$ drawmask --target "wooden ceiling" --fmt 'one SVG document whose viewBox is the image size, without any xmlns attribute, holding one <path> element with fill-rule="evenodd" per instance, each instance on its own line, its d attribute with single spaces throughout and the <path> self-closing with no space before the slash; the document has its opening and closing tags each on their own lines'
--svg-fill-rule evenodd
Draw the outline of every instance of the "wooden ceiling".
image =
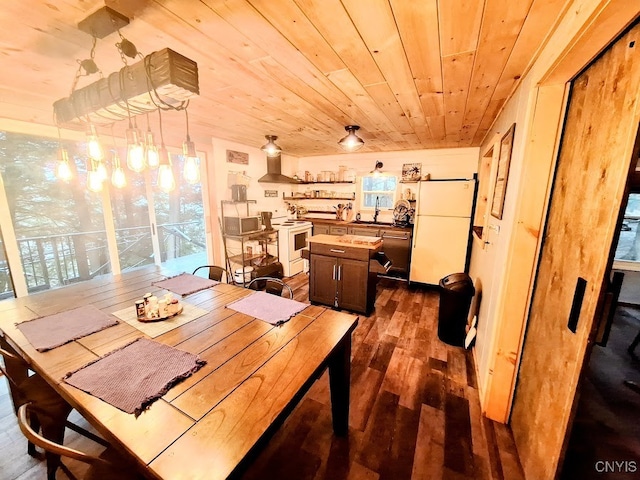
<svg viewBox="0 0 640 480">
<path fill-rule="evenodd" d="M 109 0 L 25 0 L 4 3 L 0 12 L 0 117 L 53 125 L 53 101 L 69 95 L 79 60 L 89 57 L 93 38 L 76 27 L 79 22 L 105 4 L 132 19 L 120 32 L 144 54 L 168 47 L 198 63 L 200 95 L 191 101 L 188 109 L 192 139 L 202 143 L 215 137 L 257 147 L 265 143 L 264 134 L 275 134 L 285 154 L 300 156 L 341 153 L 337 143 L 347 124 L 360 124 L 359 134 L 366 142 L 362 152 L 390 151 L 479 145 L 500 110 L 570 1 L 566 0 Z M 115 44 L 121 40 L 117 32 L 96 41 L 95 60 L 105 76 L 123 66 Z M 185 133 L 184 112 L 170 112 L 163 116 L 166 143 L 179 144 Z M 99 79 L 95 75 L 80 79 L 78 88 Z M 115 124 L 116 135 L 124 133 L 125 121 Z M 152 115 L 151 126 L 157 133 L 157 115 Z M 146 119 L 140 118 L 139 126 L 146 129 Z"/>
</svg>

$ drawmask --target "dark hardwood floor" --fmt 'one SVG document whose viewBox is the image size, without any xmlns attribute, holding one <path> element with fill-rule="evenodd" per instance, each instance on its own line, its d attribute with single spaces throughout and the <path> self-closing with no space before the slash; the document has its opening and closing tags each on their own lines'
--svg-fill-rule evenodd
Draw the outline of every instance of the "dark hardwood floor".
<svg viewBox="0 0 640 480">
<path fill-rule="evenodd" d="M 481 413 L 474 364 L 470 353 L 461 348 L 448 346 L 437 339 L 438 294 L 433 290 L 408 286 L 405 282 L 383 279 L 379 282 L 375 311 L 368 317 L 362 316 L 353 336 L 350 429 L 346 439 L 333 436 L 327 373 L 315 383 L 279 430 L 240 476 L 244 480 L 259 479 L 331 480 L 474 479 L 519 480 L 524 478 L 509 427 L 486 419 Z M 3 479 L 45 479 L 45 464 L 26 455 L 26 442 L 17 428 L 6 390 L 6 382 L 0 382 L 0 475 Z M 293 287 L 297 301 L 309 302 L 307 275 L 300 274 L 285 280 Z M 98 448 L 91 442 L 69 431 L 66 441 L 79 448 Z M 80 467 L 76 462 L 65 460 L 73 472 Z M 66 478 L 61 471 L 57 478 Z"/>
</svg>

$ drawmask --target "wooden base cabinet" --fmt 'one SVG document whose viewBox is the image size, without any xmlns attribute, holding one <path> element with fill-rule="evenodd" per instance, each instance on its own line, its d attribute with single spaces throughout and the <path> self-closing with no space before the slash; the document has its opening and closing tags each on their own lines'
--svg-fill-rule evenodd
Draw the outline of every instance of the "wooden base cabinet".
<svg viewBox="0 0 640 480">
<path fill-rule="evenodd" d="M 369 315 L 374 308 L 377 273 L 370 268 L 371 257 L 376 251 L 370 249 L 340 246 L 335 248 L 321 244 L 310 243 L 309 300 L 313 303 L 320 304 L 362 313 Z"/>
</svg>

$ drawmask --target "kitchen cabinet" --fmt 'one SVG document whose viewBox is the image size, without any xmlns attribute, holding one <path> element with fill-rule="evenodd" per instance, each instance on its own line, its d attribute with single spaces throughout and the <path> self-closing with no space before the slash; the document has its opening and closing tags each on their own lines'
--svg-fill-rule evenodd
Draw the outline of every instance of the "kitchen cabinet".
<svg viewBox="0 0 640 480">
<path fill-rule="evenodd" d="M 377 227 L 358 226 L 354 227 L 348 227 L 348 233 L 354 235 L 366 236 L 379 237 L 379 230 Z"/>
<path fill-rule="evenodd" d="M 325 234 L 329 234 L 330 232 L 330 226 L 327 224 L 322 224 L 314 222 L 313 225 L 313 233 L 314 235 Z"/>
<path fill-rule="evenodd" d="M 342 226 L 330 225 L 329 232 L 330 235 L 336 235 L 336 236 L 349 234 L 348 233 L 348 229 L 346 226 Z"/>
<path fill-rule="evenodd" d="M 342 243 L 332 235 L 315 235 L 309 240 L 310 248 L 309 298 L 311 302 L 368 314 L 373 310 L 375 299 L 375 290 L 377 275 L 371 267 L 371 263 L 375 254 L 380 251 L 381 243 L 373 241 L 371 245 L 360 244 L 356 245 Z"/>
</svg>

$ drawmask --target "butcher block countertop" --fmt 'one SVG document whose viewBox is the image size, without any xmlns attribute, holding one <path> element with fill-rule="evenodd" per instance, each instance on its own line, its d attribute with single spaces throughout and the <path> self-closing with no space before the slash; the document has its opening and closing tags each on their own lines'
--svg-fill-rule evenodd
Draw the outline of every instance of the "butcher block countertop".
<svg viewBox="0 0 640 480">
<path fill-rule="evenodd" d="M 382 238 L 378 237 L 372 237 L 356 235 L 343 235 L 339 236 L 322 234 L 312 236 L 308 240 L 309 243 L 318 243 L 326 245 L 339 246 L 343 247 L 346 246 L 374 250 L 378 250 L 382 244 Z"/>
</svg>

